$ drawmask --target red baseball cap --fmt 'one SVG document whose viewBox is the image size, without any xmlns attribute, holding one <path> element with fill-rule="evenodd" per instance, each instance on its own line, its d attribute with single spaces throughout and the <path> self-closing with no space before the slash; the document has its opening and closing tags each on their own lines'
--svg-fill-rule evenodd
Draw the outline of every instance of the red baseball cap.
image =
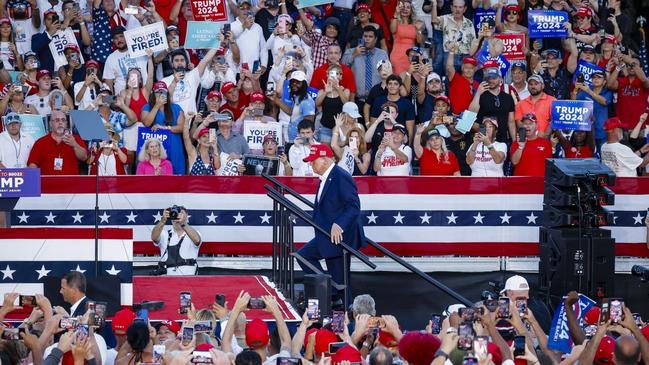
<svg viewBox="0 0 649 365">
<path fill-rule="evenodd" d="M 257 102 L 264 102 L 265 98 L 263 93 L 259 92 L 253 92 L 250 96 L 250 103 Z"/>
<path fill-rule="evenodd" d="M 312 333 L 315 333 L 319 330 L 316 328 L 311 328 L 305 333 L 304 342 L 304 347 L 305 349 L 308 345 L 310 336 Z"/>
<path fill-rule="evenodd" d="M 98 61 L 94 60 L 88 60 L 85 64 L 85 66 L 86 68 L 93 67 L 97 69 L 101 68 L 100 67 L 100 65 Z"/>
<path fill-rule="evenodd" d="M 196 346 L 195 349 L 197 351 L 208 351 L 215 347 L 210 343 L 203 343 L 201 344 Z"/>
<path fill-rule="evenodd" d="M 133 321 L 136 317 L 136 314 L 131 310 L 126 308 L 116 312 L 112 320 L 111 327 L 114 334 L 118 336 L 125 336 L 128 328 Z"/>
<path fill-rule="evenodd" d="M 269 133 L 265 135 L 263 139 L 263 143 L 266 143 L 268 141 L 272 141 L 276 143 L 278 143 L 277 140 L 277 138 L 270 133 Z"/>
<path fill-rule="evenodd" d="M 44 18 L 51 14 L 59 15 L 58 14 L 54 9 L 50 9 L 46 11 L 45 12 L 43 15 Z"/>
<path fill-rule="evenodd" d="M 12 24 L 11 19 L 7 17 L 2 17 L 4 18 L 0 18 L 0 25 L 5 24 L 9 24 L 11 26 Z"/>
<path fill-rule="evenodd" d="M 236 85 L 234 83 L 230 82 L 225 82 L 221 87 L 221 93 L 224 94 L 228 93 L 230 91 L 235 88 L 236 88 Z"/>
<path fill-rule="evenodd" d="M 463 60 L 463 64 L 471 64 L 475 66 L 479 65 L 478 64 L 477 60 L 475 58 L 471 57 L 465 57 Z"/>
<path fill-rule="evenodd" d="M 177 322 L 172 320 L 166 320 L 161 322 L 156 326 L 157 330 L 159 330 L 159 328 L 163 326 L 167 327 L 170 331 L 176 334 L 178 334 L 181 328 Z"/>
<path fill-rule="evenodd" d="M 223 47 L 221 46 L 217 48 L 216 52 L 216 56 L 222 56 L 226 54 L 226 49 Z"/>
<path fill-rule="evenodd" d="M 586 312 L 583 318 L 584 322 L 588 325 L 595 325 L 598 323 L 601 311 L 600 307 L 596 306 L 594 306 L 587 312 Z"/>
<path fill-rule="evenodd" d="M 336 353 L 332 355 L 332 364 L 338 364 L 344 361 L 348 361 L 352 363 L 358 363 L 362 362 L 361 354 L 357 349 L 349 345 L 345 345 L 345 346 L 339 349 Z"/>
<path fill-rule="evenodd" d="M 499 347 L 494 343 L 490 342 L 489 342 L 487 347 L 488 351 L 488 353 L 492 355 L 492 360 L 495 365 L 501 365 L 502 361 L 502 354 Z"/>
<path fill-rule="evenodd" d="M 487 60 L 483 65 L 483 69 L 494 68 L 499 68 L 498 62 L 494 60 Z"/>
<path fill-rule="evenodd" d="M 265 322 L 258 318 L 255 318 L 246 325 L 245 331 L 246 339 L 246 343 L 249 347 L 254 348 L 259 348 L 263 347 L 267 345 L 269 341 L 269 333 L 268 326 Z"/>
<path fill-rule="evenodd" d="M 362 11 L 365 11 L 370 12 L 370 9 L 368 5 L 364 3 L 362 3 L 357 6 L 356 11 L 357 14 Z"/>
<path fill-rule="evenodd" d="M 76 52 L 79 52 L 79 49 L 77 45 L 70 43 L 68 43 L 64 48 L 64 52 L 70 49 Z"/>
<path fill-rule="evenodd" d="M 305 162 L 311 162 L 321 157 L 327 157 L 331 158 L 334 156 L 333 152 L 329 146 L 324 144 L 317 144 L 310 147 L 310 153 L 307 157 L 302 160 Z"/>
<path fill-rule="evenodd" d="M 505 6 L 505 11 L 516 11 L 521 12 L 521 9 L 519 5 L 514 4 L 510 4 L 510 5 Z"/>
<path fill-rule="evenodd" d="M 618 42 L 617 38 L 613 35 L 609 34 L 606 34 L 603 41 L 608 42 L 615 44 L 619 43 Z"/>
<path fill-rule="evenodd" d="M 434 335 L 423 331 L 415 331 L 413 332 L 409 332 L 402 337 L 399 346 L 399 353 L 410 365 L 430 365 L 434 358 L 434 355 L 441 345 L 440 339 Z"/>
<path fill-rule="evenodd" d="M 160 91 L 167 91 L 168 89 L 167 84 L 161 81 L 159 81 L 154 83 L 153 88 L 154 93 Z"/>
<path fill-rule="evenodd" d="M 46 77 L 46 76 L 51 78 L 52 76 L 49 70 L 39 70 L 36 77 L 37 81 L 41 79 L 42 77 Z"/>
<path fill-rule="evenodd" d="M 615 347 L 615 340 L 609 336 L 605 336 L 601 341 L 599 345 L 595 355 L 594 364 L 601 365 L 608 365 L 613 364 L 613 354 Z"/>
<path fill-rule="evenodd" d="M 435 98 L 435 102 L 440 101 L 446 102 L 449 106 L 451 104 L 450 100 L 447 96 L 443 95 L 440 95 Z"/>
<path fill-rule="evenodd" d="M 198 135 L 199 139 L 202 135 L 207 134 L 209 133 L 209 129 L 207 128 L 202 128 L 198 133 Z"/>
<path fill-rule="evenodd" d="M 646 326 L 641 329 L 641 331 L 644 337 L 648 340 L 649 340 L 649 325 Z"/>
<path fill-rule="evenodd" d="M 612 118 L 607 119 L 604 125 L 605 132 L 606 131 L 612 130 L 618 128 L 623 128 L 621 120 L 617 117 L 610 117 Z"/>
<path fill-rule="evenodd" d="M 329 353 L 329 344 L 334 342 L 338 342 L 338 336 L 333 332 L 327 329 L 321 328 L 316 332 L 315 341 L 315 346 L 314 350 L 316 354 Z"/>
<path fill-rule="evenodd" d="M 575 14 L 575 17 L 592 17 L 592 11 L 590 8 L 586 7 L 580 7 Z"/>
<path fill-rule="evenodd" d="M 529 120 L 535 123 L 538 123 L 538 120 L 534 113 L 528 113 L 524 115 L 523 116 L 521 120 L 521 121 L 528 120 Z"/>
<path fill-rule="evenodd" d="M 208 100 L 213 98 L 216 97 L 220 99 L 222 99 L 222 95 L 219 91 L 213 90 L 208 93 L 207 98 Z"/>
</svg>

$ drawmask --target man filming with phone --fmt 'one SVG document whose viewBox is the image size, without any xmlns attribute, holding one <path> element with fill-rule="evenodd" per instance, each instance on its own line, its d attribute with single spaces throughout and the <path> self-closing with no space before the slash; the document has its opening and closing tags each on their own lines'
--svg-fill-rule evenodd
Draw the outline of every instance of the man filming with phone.
<svg viewBox="0 0 649 365">
<path fill-rule="evenodd" d="M 151 238 L 155 246 L 160 247 L 161 255 L 157 269 L 152 273 L 156 275 L 182 276 L 185 275 L 196 275 L 198 266 L 196 261 L 202 241 L 201 234 L 189 225 L 187 211 L 185 207 L 175 205 L 164 210 L 162 217 L 154 227 L 151 233 Z M 171 229 L 164 231 L 163 230 L 168 220 L 171 220 L 172 225 Z"/>
<path fill-rule="evenodd" d="M 522 127 L 518 129 L 518 139 L 514 141 L 511 147 L 510 154 L 511 160 L 514 166 L 514 176 L 545 176 L 545 158 L 552 158 L 552 147 L 550 141 L 537 135 L 537 117 L 533 114 L 529 113 L 522 116 Z"/>
</svg>

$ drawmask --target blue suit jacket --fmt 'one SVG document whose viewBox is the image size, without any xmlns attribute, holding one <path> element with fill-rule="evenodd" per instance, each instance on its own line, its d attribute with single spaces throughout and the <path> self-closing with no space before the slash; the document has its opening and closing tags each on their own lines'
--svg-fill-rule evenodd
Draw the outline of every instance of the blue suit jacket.
<svg viewBox="0 0 649 365">
<path fill-rule="evenodd" d="M 316 199 L 313 215 L 314 221 L 329 233 L 334 222 L 343 229 L 343 241 L 350 246 L 357 249 L 366 245 L 357 187 L 351 175 L 335 164 L 326 181 L 320 183 L 324 184 L 320 200 Z M 322 258 L 331 258 L 343 255 L 343 251 L 341 247 L 332 243 L 330 239 L 316 230 L 314 241 Z"/>
</svg>

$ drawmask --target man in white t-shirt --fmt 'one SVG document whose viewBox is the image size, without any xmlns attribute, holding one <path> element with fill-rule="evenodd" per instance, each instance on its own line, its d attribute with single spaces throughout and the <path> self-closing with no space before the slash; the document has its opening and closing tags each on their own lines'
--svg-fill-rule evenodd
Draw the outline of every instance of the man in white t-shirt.
<svg viewBox="0 0 649 365">
<path fill-rule="evenodd" d="M 117 26 L 111 31 L 113 44 L 116 49 L 107 57 L 102 78 L 107 85 L 112 89 L 114 95 L 119 94 L 126 86 L 126 78 L 130 69 L 134 68 L 138 68 L 142 76 L 142 81 L 145 85 L 148 77 L 147 68 L 148 56 L 143 56 L 132 58 L 129 54 L 124 35 L 125 28 L 122 26 Z"/>
<path fill-rule="evenodd" d="M 13 112 L 6 115 L 4 118 L 5 131 L 0 134 L 0 168 L 22 168 L 27 166 L 27 160 L 35 141 L 30 135 L 21 133 L 21 129 L 22 123 L 19 115 Z"/>
<path fill-rule="evenodd" d="M 175 73 L 161 80 L 167 85 L 172 101 L 180 106 L 186 114 L 190 113 L 195 114 L 197 110 L 196 95 L 201 84 L 201 79 L 207 65 L 209 64 L 216 53 L 217 48 L 210 49 L 197 66 L 190 71 L 188 69 L 189 62 L 184 49 L 178 49 L 172 52 L 171 57 L 171 65 Z"/>
<path fill-rule="evenodd" d="M 412 148 L 404 144 L 407 140 L 407 131 L 405 126 L 401 124 L 395 124 L 390 132 L 385 132 L 383 139 L 377 150 L 376 157 L 374 163 L 374 168 L 378 176 L 410 176 L 410 164 L 412 157 Z"/>
<path fill-rule="evenodd" d="M 293 171 L 293 176 L 315 176 L 311 164 L 302 160 L 310 154 L 310 145 L 321 144 L 314 139 L 314 131 L 315 127 L 313 122 L 305 119 L 298 123 L 298 136 L 293 143 L 289 150 L 289 161 Z"/>
<path fill-rule="evenodd" d="M 649 144 L 645 144 L 639 151 L 633 152 L 629 147 L 624 145 L 619 142 L 623 136 L 622 122 L 616 117 L 611 117 L 605 123 L 604 128 L 607 134 L 607 142 L 601 147 L 601 158 L 603 163 L 613 170 L 618 177 L 637 177 L 637 167 L 646 167 L 649 162 L 649 153 L 642 159 L 641 154 L 649 152 Z"/>
<path fill-rule="evenodd" d="M 504 176 L 503 165 L 507 152 L 507 144 L 495 141 L 496 134 L 498 127 L 497 117 L 483 117 L 484 134 L 481 132 L 475 133 L 472 145 L 470 147 L 466 157 L 466 162 L 471 168 L 471 176 L 492 177 L 500 177 Z"/>
</svg>

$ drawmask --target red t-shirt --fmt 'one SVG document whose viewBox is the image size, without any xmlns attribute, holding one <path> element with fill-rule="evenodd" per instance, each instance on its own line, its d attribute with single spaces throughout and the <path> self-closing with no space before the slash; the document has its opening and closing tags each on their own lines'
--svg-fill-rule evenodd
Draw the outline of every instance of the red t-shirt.
<svg viewBox="0 0 649 365">
<path fill-rule="evenodd" d="M 323 89 L 328 77 L 327 72 L 329 64 L 324 64 L 317 68 L 314 72 L 312 76 L 311 81 L 309 86 L 319 90 Z M 341 85 L 352 93 L 356 93 L 356 87 L 353 73 L 350 68 L 340 63 L 342 70 L 342 76 Z"/>
<path fill-rule="evenodd" d="M 243 111 L 247 105 L 244 105 L 240 99 L 238 103 L 236 106 L 232 106 L 228 103 L 227 102 L 219 108 L 219 112 L 221 112 L 225 110 L 229 110 L 233 115 L 233 120 L 236 121 L 240 117 L 243 112 Z"/>
<path fill-rule="evenodd" d="M 565 152 L 565 157 L 568 158 L 589 158 L 593 157 L 593 152 L 590 146 L 585 145 L 583 146 L 572 146 L 567 150 Z"/>
<path fill-rule="evenodd" d="M 552 147 L 549 140 L 538 137 L 536 139 L 527 141 L 522 152 L 521 158 L 518 164 L 514 166 L 514 176 L 545 176 L 545 158 L 552 158 Z M 519 146 L 518 141 L 514 141 L 510 151 L 510 156 L 513 156 Z"/>
<path fill-rule="evenodd" d="M 459 114 L 464 111 L 467 110 L 473 98 L 473 90 L 477 88 L 477 81 L 473 80 L 473 84 L 459 73 L 456 72 L 449 84 L 449 91 L 448 95 L 451 102 L 451 106 L 454 114 Z"/>
<path fill-rule="evenodd" d="M 617 112 L 616 114 L 622 122 L 624 128 L 629 129 L 633 129 L 637 123 L 640 115 L 645 112 L 647 105 L 647 99 L 649 95 L 649 89 L 643 87 L 641 81 L 636 76 L 632 82 L 627 75 L 624 77 L 618 77 L 618 86 L 617 91 L 618 95 Z"/>
<path fill-rule="evenodd" d="M 57 143 L 53 138 L 51 133 L 42 137 L 36 141 L 30 153 L 27 163 L 28 165 L 33 164 L 40 168 L 42 175 L 79 175 L 78 162 L 73 148 L 63 142 Z M 85 143 L 78 135 L 74 135 L 75 140 L 84 150 L 87 148 Z M 55 165 L 60 166 L 55 170 Z M 63 161 L 56 161 L 60 159 Z"/>
<path fill-rule="evenodd" d="M 448 158 L 439 160 L 436 154 L 427 148 L 423 148 L 423 152 L 420 161 L 420 175 L 452 176 L 455 173 L 460 171 L 459 163 L 453 152 L 448 151 Z"/>
</svg>

